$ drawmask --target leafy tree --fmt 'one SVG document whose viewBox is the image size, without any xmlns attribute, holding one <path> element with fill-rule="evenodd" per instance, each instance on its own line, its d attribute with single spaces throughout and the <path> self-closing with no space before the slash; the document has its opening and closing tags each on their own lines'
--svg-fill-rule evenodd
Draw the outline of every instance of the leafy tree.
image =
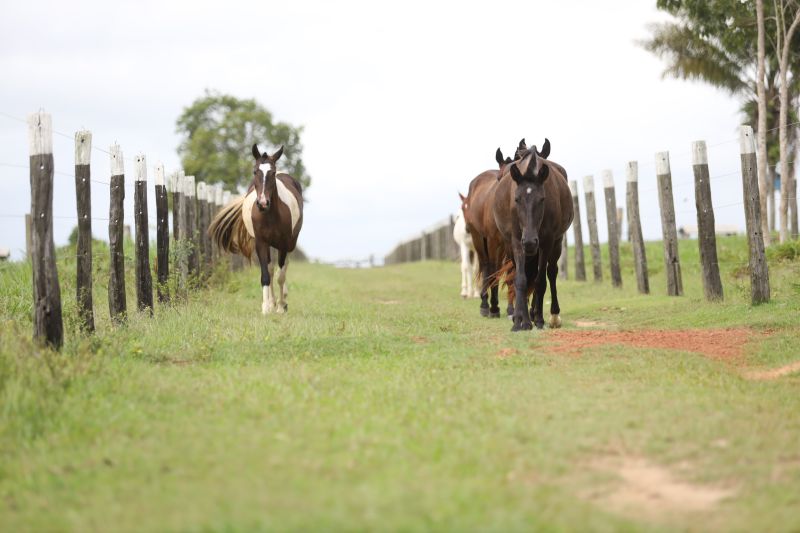
<svg viewBox="0 0 800 533">
<path fill-rule="evenodd" d="M 279 163 L 279 170 L 289 173 L 307 188 L 312 178 L 306 173 L 302 158 L 303 147 L 300 140 L 303 127 L 296 127 L 284 122 L 275 122 L 271 113 L 253 99 L 242 99 L 212 91 L 206 90 L 205 94 L 185 109 L 177 120 L 176 131 L 183 137 L 178 150 L 186 174 L 196 176 L 197 181 L 222 182 L 229 186 L 248 186 L 252 177 L 252 145 L 258 143 L 262 150 L 272 151 L 282 144 L 285 152 Z"/>
<path fill-rule="evenodd" d="M 639 43 L 645 48 L 666 61 L 664 76 L 704 82 L 727 92 L 740 100 L 745 121 L 758 129 L 758 26 L 755 0 L 657 0 L 657 7 L 675 17 L 673 21 L 651 25 L 652 37 Z M 775 2 L 765 1 L 765 34 L 766 32 L 765 53 L 766 143 L 769 163 L 774 166 L 780 159 L 779 137 L 781 94 L 780 44 L 776 38 L 778 28 Z M 790 75 L 786 81 L 786 97 L 790 108 L 794 108 L 800 96 L 800 79 Z M 791 73 L 800 70 L 800 42 L 791 42 L 793 52 L 787 71 Z M 787 145 L 793 149 L 798 144 L 796 128 L 789 128 Z M 762 186 L 766 186 L 766 172 L 759 171 Z M 765 226 L 768 217 L 763 216 Z"/>
</svg>

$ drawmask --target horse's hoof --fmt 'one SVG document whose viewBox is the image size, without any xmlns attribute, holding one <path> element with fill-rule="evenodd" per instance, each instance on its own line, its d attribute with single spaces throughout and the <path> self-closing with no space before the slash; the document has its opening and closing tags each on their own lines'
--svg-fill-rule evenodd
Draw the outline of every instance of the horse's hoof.
<svg viewBox="0 0 800 533">
<path fill-rule="evenodd" d="M 556 329 L 561 327 L 562 325 L 562 321 L 560 317 L 560 315 L 556 314 L 550 316 L 549 325 L 550 328 Z"/>
<path fill-rule="evenodd" d="M 488 308 L 481 307 L 480 310 L 480 315 L 483 317 L 489 317 L 490 312 Z"/>
<path fill-rule="evenodd" d="M 532 324 L 529 322 L 525 322 L 517 324 L 518 323 L 513 324 L 511 331 L 514 332 L 532 330 Z"/>
<path fill-rule="evenodd" d="M 462 293 L 461 296 L 462 299 L 466 300 L 468 296 L 466 294 Z"/>
<path fill-rule="evenodd" d="M 500 318 L 500 313 L 499 309 L 497 310 L 491 310 L 489 316 L 489 318 Z"/>
<path fill-rule="evenodd" d="M 544 321 L 540 321 L 542 322 L 536 322 L 534 323 L 537 329 L 542 330 L 544 327 Z"/>
</svg>

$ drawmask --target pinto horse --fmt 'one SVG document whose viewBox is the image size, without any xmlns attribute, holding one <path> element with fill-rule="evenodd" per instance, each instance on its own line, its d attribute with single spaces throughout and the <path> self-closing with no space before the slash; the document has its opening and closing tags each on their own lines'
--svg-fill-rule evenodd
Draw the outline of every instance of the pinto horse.
<svg viewBox="0 0 800 533">
<path fill-rule="evenodd" d="M 534 146 L 521 152 L 519 159 L 508 166 L 507 170 L 497 183 L 492 211 L 504 243 L 511 256 L 510 266 L 514 271 L 515 302 L 512 331 L 529 330 L 535 325 L 540 329 L 544 327 L 543 300 L 548 279 L 550 284 L 551 296 L 550 327 L 561 327 L 560 309 L 556 285 L 558 266 L 564 236 L 574 217 L 570 190 L 560 166 L 541 157 Z M 533 309 L 527 310 L 527 294 L 532 287 L 535 295 Z"/>
<path fill-rule="evenodd" d="M 272 155 L 260 152 L 257 145 L 253 145 L 252 154 L 254 159 L 253 178 L 246 195 L 231 202 L 219 212 L 209 226 L 208 234 L 218 243 L 220 248 L 230 253 L 238 253 L 250 259 L 254 248 L 261 266 L 262 311 L 265 315 L 272 312 L 285 313 L 288 309 L 286 279 L 288 264 L 288 254 L 295 249 L 303 220 L 303 207 L 302 186 L 289 174 L 276 172 L 276 164 L 283 152 L 283 145 Z M 276 265 L 278 269 L 277 278 L 279 286 L 277 301 L 274 291 L 273 277 Z"/>
</svg>

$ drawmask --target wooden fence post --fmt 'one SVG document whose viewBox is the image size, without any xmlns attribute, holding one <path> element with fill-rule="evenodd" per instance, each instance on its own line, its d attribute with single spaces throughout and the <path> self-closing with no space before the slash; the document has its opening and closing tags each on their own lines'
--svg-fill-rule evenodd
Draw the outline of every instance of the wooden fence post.
<svg viewBox="0 0 800 533">
<path fill-rule="evenodd" d="M 109 305 L 109 310 L 112 321 L 116 324 L 122 324 L 126 318 L 126 300 L 123 237 L 125 188 L 124 187 L 124 168 L 123 153 L 118 145 L 112 145 L 110 149 L 111 176 L 110 185 L 109 245 L 110 249 L 110 269 L 108 289 Z"/>
<path fill-rule="evenodd" d="M 197 197 L 197 224 L 198 228 L 196 240 L 198 248 L 199 271 L 205 276 L 207 272 L 206 266 L 207 256 L 209 252 L 206 248 L 206 238 L 205 240 L 203 229 L 206 224 L 207 208 L 206 210 L 207 203 L 206 199 L 208 192 L 208 188 L 205 182 L 201 181 L 196 185 Z"/>
<path fill-rule="evenodd" d="M 51 116 L 43 111 L 28 116 L 29 161 L 30 169 L 32 232 L 31 260 L 33 277 L 34 321 L 34 340 L 44 343 L 56 349 L 63 345 L 63 324 L 60 292 L 53 235 L 53 220 L 52 215 L 54 167 Z"/>
<path fill-rule="evenodd" d="M 584 187 L 586 204 L 587 220 L 589 228 L 590 242 L 590 246 L 593 264 L 594 281 L 598 282 L 602 281 L 602 270 L 600 245 L 597 227 L 596 214 L 596 208 L 594 194 L 594 180 L 593 176 L 586 176 L 584 179 Z"/>
<path fill-rule="evenodd" d="M 608 244 L 610 260 L 610 266 L 612 285 L 617 288 L 622 287 L 622 282 L 619 258 L 619 234 L 615 193 L 615 189 L 613 175 L 609 169 L 603 172 L 604 193 L 606 208 L 608 231 Z"/>
<path fill-rule="evenodd" d="M 75 177 L 78 224 L 76 297 L 80 327 L 82 331 L 90 333 L 95 331 L 93 308 L 92 255 L 91 182 L 90 169 L 92 134 L 88 131 L 80 131 L 75 134 Z"/>
<path fill-rule="evenodd" d="M 568 253 L 567 234 L 565 233 L 562 240 L 562 251 L 561 256 L 559 262 L 559 272 L 561 279 L 566 280 L 568 279 Z"/>
<path fill-rule="evenodd" d="M 706 142 L 698 141 L 692 144 L 693 160 L 693 169 L 695 184 L 695 198 L 698 228 L 698 243 L 701 263 L 703 287 L 706 299 L 710 301 L 721 301 L 723 297 L 723 289 L 719 269 L 717 253 L 715 230 L 715 223 L 710 186 L 708 160 Z"/>
<path fill-rule="evenodd" d="M 161 304 L 169 302 L 168 282 L 169 276 L 169 232 L 167 187 L 165 183 L 164 168 L 162 163 L 158 163 L 155 167 L 155 177 L 154 181 L 155 185 L 156 209 L 157 226 L 156 233 L 157 254 L 156 258 L 157 278 L 157 290 L 158 300 Z"/>
<path fill-rule="evenodd" d="M 573 223 L 575 258 L 575 281 L 586 281 L 586 276 L 582 235 L 581 220 L 580 214 L 578 186 L 577 181 L 573 180 L 569 182 L 572 198 L 574 217 Z"/>
<path fill-rule="evenodd" d="M 681 271 L 679 258 L 677 234 L 672 187 L 669 152 L 661 152 L 656 154 L 656 168 L 659 191 L 659 203 L 661 215 L 665 269 L 667 281 L 667 292 L 669 296 L 681 296 L 683 292 Z"/>
<path fill-rule="evenodd" d="M 743 125 L 740 132 L 740 146 L 744 204 L 749 250 L 749 261 L 751 280 L 751 301 L 753 305 L 769 302 L 770 298 L 770 291 L 768 265 L 766 261 L 762 231 L 759 191 L 757 178 L 755 146 L 753 132 L 751 126 Z"/>
<path fill-rule="evenodd" d="M 146 159 L 144 154 L 139 154 L 135 160 L 134 196 L 135 238 L 135 266 L 137 307 L 138 311 L 147 311 L 152 317 L 153 313 L 153 300 L 152 277 L 149 258 L 149 235 L 147 193 L 147 182 Z"/>
<path fill-rule="evenodd" d="M 619 207 L 616 210 L 616 216 L 618 236 L 618 241 L 622 241 L 622 229 L 624 217 L 624 212 L 623 208 Z"/>
<path fill-rule="evenodd" d="M 197 220 L 197 209 L 195 176 L 186 176 L 185 180 L 185 184 L 187 233 L 187 242 L 189 246 L 189 270 L 191 275 L 196 281 L 200 273 L 200 261 L 199 256 L 200 252 L 198 243 L 197 232 L 198 225 Z"/>
<path fill-rule="evenodd" d="M 632 243 L 634 263 L 637 282 L 638 291 L 643 294 L 650 294 L 646 253 L 643 238 L 640 220 L 638 186 L 638 162 L 632 161 L 627 164 L 627 189 L 626 193 L 629 235 Z"/>
<path fill-rule="evenodd" d="M 178 276 L 178 290 L 181 298 L 185 299 L 187 296 L 188 280 L 188 263 L 187 206 L 185 190 L 186 189 L 184 172 L 180 169 L 176 175 L 176 180 L 174 184 L 173 204 L 177 206 L 177 212 L 174 218 L 174 225 L 177 230 L 175 258 L 177 262 L 175 269 Z"/>
<path fill-rule="evenodd" d="M 796 240 L 800 236 L 798 232 L 798 213 L 797 190 L 797 176 L 794 175 L 790 184 L 789 199 L 789 206 L 791 210 L 790 223 L 790 230 L 791 238 Z"/>
<path fill-rule="evenodd" d="M 181 225 L 183 221 L 179 207 L 181 203 L 181 198 L 183 195 L 183 171 L 176 171 L 171 175 L 170 186 L 170 191 L 172 198 L 173 232 L 173 240 L 177 241 L 182 238 L 182 232 Z"/>
</svg>

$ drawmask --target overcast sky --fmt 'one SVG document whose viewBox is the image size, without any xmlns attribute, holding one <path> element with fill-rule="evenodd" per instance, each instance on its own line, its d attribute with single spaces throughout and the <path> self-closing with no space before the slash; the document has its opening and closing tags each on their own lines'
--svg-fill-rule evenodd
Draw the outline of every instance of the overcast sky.
<svg viewBox="0 0 800 533">
<path fill-rule="evenodd" d="M 304 159 L 312 179 L 300 243 L 310 256 L 327 260 L 382 256 L 403 240 L 458 210 L 457 191 L 465 192 L 472 177 L 494 166 L 495 148 L 511 153 L 521 137 L 540 146 L 546 136 L 552 143 L 551 158 L 565 166 L 572 180 L 594 174 L 599 187 L 601 170 L 612 169 L 617 182 L 617 205 L 624 206 L 625 162 L 639 160 L 644 237 L 660 238 L 654 153 L 671 150 L 678 225 L 695 224 L 690 143 L 704 138 L 709 144 L 712 186 L 718 224 L 743 225 L 742 202 L 737 139 L 740 119 L 737 101 L 704 85 L 661 79 L 662 63 L 634 43 L 647 35 L 647 23 L 665 19 L 648 0 L 484 2 L 270 1 L 98 2 L 7 2 L 0 23 L 0 197 L 0 247 L 24 250 L 23 215 L 30 207 L 26 124 L 15 120 L 41 108 L 52 114 L 54 129 L 66 135 L 53 138 L 56 166 L 56 244 L 63 244 L 75 222 L 73 133 L 82 127 L 93 131 L 94 145 L 105 150 L 115 141 L 121 144 L 131 182 L 134 154 L 144 152 L 151 167 L 161 160 L 169 171 L 178 167 L 176 117 L 207 88 L 258 100 L 280 120 L 303 126 Z M 108 187 L 98 182 L 93 187 L 93 217 L 108 217 Z M 92 160 L 93 179 L 107 182 L 110 169 L 107 154 L 95 149 Z M 95 220 L 93 234 L 107 239 L 107 222 Z M 598 202 L 602 238 L 606 235 L 603 202 Z M 133 195 L 130 189 L 126 199 L 126 217 L 131 221 Z"/>
</svg>

